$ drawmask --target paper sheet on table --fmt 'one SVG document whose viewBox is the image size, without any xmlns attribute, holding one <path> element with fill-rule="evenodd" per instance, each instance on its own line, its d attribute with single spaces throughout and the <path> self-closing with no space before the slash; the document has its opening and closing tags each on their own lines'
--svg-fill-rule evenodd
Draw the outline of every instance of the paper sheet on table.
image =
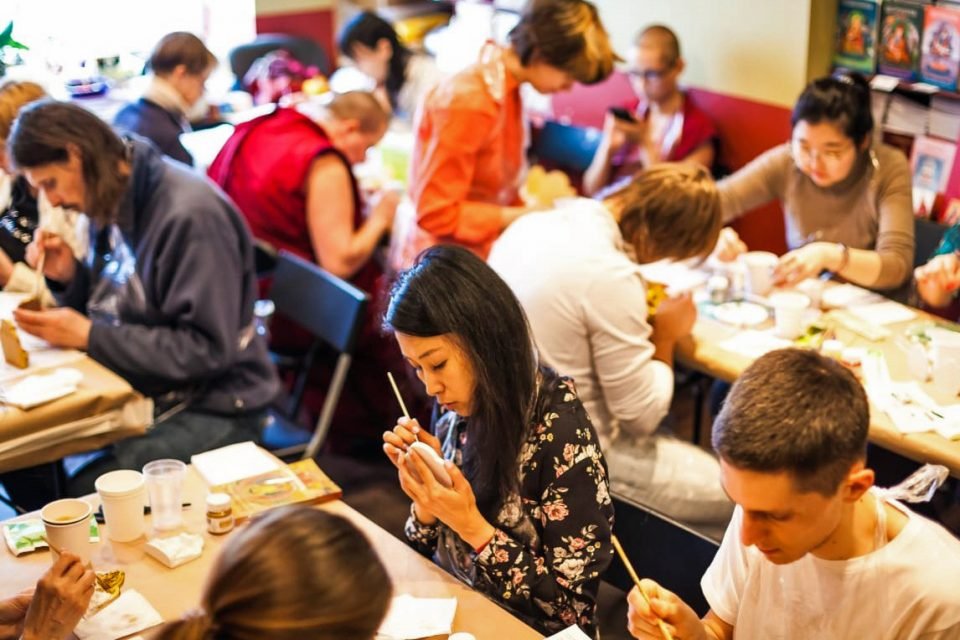
<svg viewBox="0 0 960 640">
<path fill-rule="evenodd" d="M 891 380 L 886 360 L 880 352 L 870 351 L 863 360 L 861 365 L 865 391 L 873 404 L 889 416 L 895 428 L 903 434 L 916 433 L 935 432 L 948 439 L 960 439 L 960 405 L 940 406 L 915 381 L 903 382 L 895 382 Z"/>
<path fill-rule="evenodd" d="M 452 631 L 453 619 L 456 612 L 457 602 L 456 598 L 418 598 L 405 593 L 393 598 L 389 611 L 378 632 L 377 639 L 382 640 L 410 640 L 438 635 L 449 635 Z"/>
<path fill-rule="evenodd" d="M 892 324 L 909 321 L 913 319 L 917 316 L 916 312 L 904 305 L 893 301 L 882 302 L 853 307 L 847 310 L 851 313 L 865 321 L 881 325 Z"/>
<path fill-rule="evenodd" d="M 573 625 L 549 637 L 544 640 L 591 640 L 577 625 Z"/>
<path fill-rule="evenodd" d="M 847 283 L 839 285 L 826 287 L 822 295 L 821 301 L 823 306 L 827 308 L 845 308 L 883 302 L 885 300 L 881 295 L 863 288 Z"/>
<path fill-rule="evenodd" d="M 725 350 L 743 355 L 754 359 L 774 350 L 786 348 L 793 346 L 791 341 L 775 336 L 772 331 L 744 330 L 720 343 L 719 346 Z"/>
<path fill-rule="evenodd" d="M 670 295 L 677 295 L 694 289 L 702 285 L 707 279 L 707 273 L 692 268 L 685 262 L 677 262 L 670 260 L 661 260 L 656 262 L 640 265 L 639 269 L 644 279 L 650 281 L 665 284 Z"/>
<path fill-rule="evenodd" d="M 132 589 L 126 589 L 115 601 L 90 618 L 82 619 L 75 629 L 74 632 L 80 640 L 116 640 L 163 623 L 163 619 L 142 594 Z"/>
<path fill-rule="evenodd" d="M 70 368 L 59 368 L 48 373 L 31 375 L 19 380 L 7 388 L 0 397 L 4 403 L 26 410 L 65 396 L 75 392 L 83 377 L 80 371 Z"/>
<path fill-rule="evenodd" d="M 208 485 L 213 486 L 230 483 L 246 478 L 270 472 L 279 468 L 284 464 L 280 460 L 253 442 L 249 441 L 223 447 L 191 456 L 191 463 Z"/>
</svg>

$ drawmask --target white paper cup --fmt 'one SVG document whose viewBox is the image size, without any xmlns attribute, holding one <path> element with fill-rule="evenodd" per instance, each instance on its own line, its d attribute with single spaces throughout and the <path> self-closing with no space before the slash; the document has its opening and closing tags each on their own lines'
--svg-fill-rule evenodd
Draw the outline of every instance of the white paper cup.
<svg viewBox="0 0 960 640">
<path fill-rule="evenodd" d="M 162 531 L 176 529 L 182 525 L 182 516 L 181 495 L 186 466 L 183 462 L 173 459 L 154 460 L 143 467 L 143 474 L 145 478 L 150 500 L 152 525 L 154 529 Z"/>
<path fill-rule="evenodd" d="M 797 283 L 795 288 L 799 292 L 807 296 L 810 300 L 810 307 L 817 309 L 821 308 L 821 303 L 823 291 L 825 287 L 825 283 L 818 278 L 809 278 Z"/>
<path fill-rule="evenodd" d="M 952 398 L 960 393 L 960 333 L 944 329 L 935 328 L 930 331 L 932 351 L 932 377 L 934 386 L 938 392 Z"/>
<path fill-rule="evenodd" d="M 775 331 L 778 336 L 791 340 L 800 336 L 804 329 L 804 315 L 810 304 L 810 299 L 804 294 L 792 292 L 782 292 L 771 295 L 769 299 L 771 305 L 774 309 L 775 321 Z"/>
<path fill-rule="evenodd" d="M 777 256 L 771 252 L 753 251 L 744 254 L 740 257 L 745 267 L 745 286 L 748 293 L 759 296 L 766 296 L 773 288 L 773 273 L 779 261 Z"/>
<path fill-rule="evenodd" d="M 146 495 L 145 482 L 142 474 L 134 470 L 117 470 L 102 475 L 95 481 L 95 486 L 102 503 L 107 536 L 112 540 L 119 542 L 128 542 L 143 536 L 145 532 L 144 508 Z"/>
<path fill-rule="evenodd" d="M 70 498 L 58 500 L 48 504 L 41 509 L 41 518 L 44 525 L 46 538 L 53 546 L 79 556 L 85 564 L 90 558 L 90 522 L 92 511 L 91 505 L 83 500 Z M 59 553 L 51 548 L 53 563 L 58 559 Z"/>
</svg>

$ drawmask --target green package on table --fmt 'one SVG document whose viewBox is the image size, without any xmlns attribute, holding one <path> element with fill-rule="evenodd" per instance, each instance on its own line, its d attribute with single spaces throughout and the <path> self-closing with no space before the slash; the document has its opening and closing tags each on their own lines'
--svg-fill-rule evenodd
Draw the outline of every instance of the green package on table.
<svg viewBox="0 0 960 640">
<path fill-rule="evenodd" d="M 3 524 L 3 536 L 7 546 L 13 554 L 17 556 L 40 549 L 49 547 L 44 539 L 45 531 L 42 519 L 34 518 Z M 100 538 L 99 526 L 94 517 L 90 517 L 90 542 L 99 542 Z"/>
</svg>

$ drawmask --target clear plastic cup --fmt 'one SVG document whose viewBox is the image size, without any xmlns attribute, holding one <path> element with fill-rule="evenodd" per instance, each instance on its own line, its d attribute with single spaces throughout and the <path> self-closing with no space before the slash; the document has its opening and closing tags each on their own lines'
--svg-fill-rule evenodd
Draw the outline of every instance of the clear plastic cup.
<svg viewBox="0 0 960 640">
<path fill-rule="evenodd" d="M 960 394 L 960 344 L 960 333 L 940 328 L 930 329 L 932 358 L 932 365 L 931 369 L 934 387 L 939 394 L 952 399 Z"/>
<path fill-rule="evenodd" d="M 156 530 L 164 531 L 179 528 L 182 524 L 182 513 L 181 498 L 186 466 L 182 461 L 171 459 L 161 459 L 150 462 L 142 468 L 150 500 L 152 526 Z"/>
</svg>

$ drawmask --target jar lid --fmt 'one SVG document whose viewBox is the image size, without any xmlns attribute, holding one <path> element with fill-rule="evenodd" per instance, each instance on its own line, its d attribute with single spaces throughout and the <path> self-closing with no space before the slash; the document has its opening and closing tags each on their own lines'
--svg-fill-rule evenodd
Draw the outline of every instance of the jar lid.
<svg viewBox="0 0 960 640">
<path fill-rule="evenodd" d="M 230 496 L 225 493 L 209 493 L 206 498 L 206 503 L 207 507 L 216 510 L 223 510 L 230 507 L 232 501 Z"/>
</svg>

